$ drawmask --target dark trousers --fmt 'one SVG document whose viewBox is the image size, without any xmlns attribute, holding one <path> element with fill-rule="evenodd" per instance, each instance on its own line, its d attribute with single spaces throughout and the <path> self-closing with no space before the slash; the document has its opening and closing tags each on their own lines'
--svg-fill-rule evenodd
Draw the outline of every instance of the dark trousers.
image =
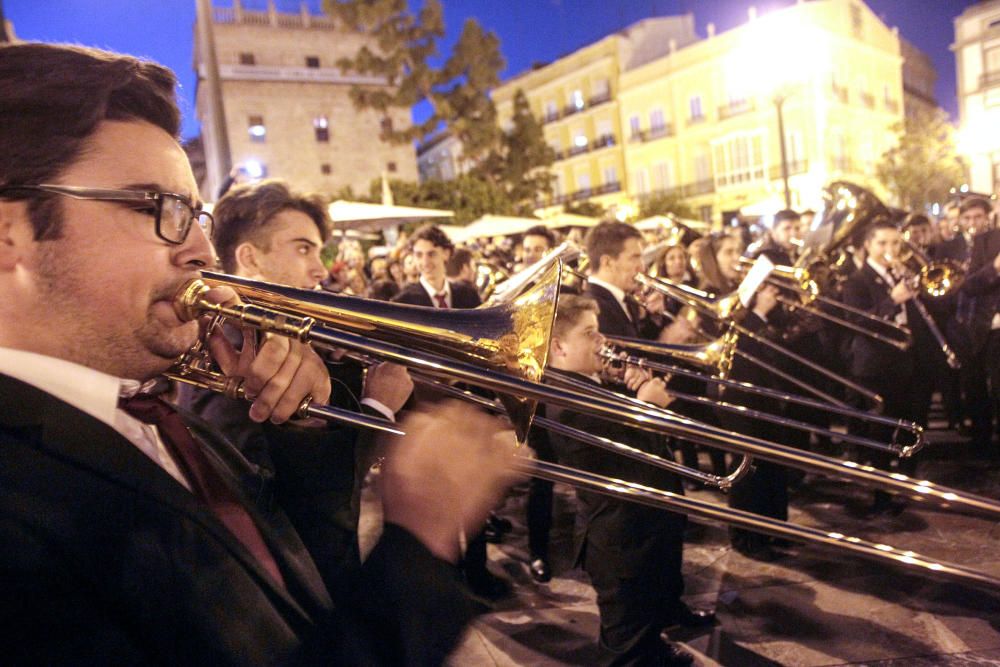
<svg viewBox="0 0 1000 667">
<path fill-rule="evenodd" d="M 984 451 L 992 451 L 991 439 L 996 431 L 1000 431 L 1000 330 L 990 331 L 988 339 L 975 356 L 967 363 L 963 365 L 963 381 L 966 397 L 966 408 L 972 423 L 972 435 L 974 443 Z"/>
</svg>

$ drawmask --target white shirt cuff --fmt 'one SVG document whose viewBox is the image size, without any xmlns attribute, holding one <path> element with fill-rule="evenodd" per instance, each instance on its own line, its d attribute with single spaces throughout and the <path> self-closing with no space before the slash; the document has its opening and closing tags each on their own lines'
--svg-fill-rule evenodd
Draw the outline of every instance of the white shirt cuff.
<svg viewBox="0 0 1000 667">
<path fill-rule="evenodd" d="M 388 420 L 394 422 L 395 420 L 395 413 L 385 405 L 376 399 L 370 397 L 366 397 L 361 400 L 361 405 L 366 405 L 380 413 Z"/>
</svg>

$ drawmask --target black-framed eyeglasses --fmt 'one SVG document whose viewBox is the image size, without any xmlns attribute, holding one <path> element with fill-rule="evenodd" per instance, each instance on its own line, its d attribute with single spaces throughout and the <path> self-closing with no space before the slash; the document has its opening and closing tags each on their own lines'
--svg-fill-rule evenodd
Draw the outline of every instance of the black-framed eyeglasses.
<svg viewBox="0 0 1000 667">
<path fill-rule="evenodd" d="M 179 245 L 184 243 L 194 223 L 198 224 L 210 240 L 214 230 L 214 218 L 208 212 L 195 208 L 184 195 L 165 192 L 119 189 L 108 189 L 49 184 L 36 185 L 12 185 L 0 186 L 0 197 L 16 192 L 43 192 L 61 195 L 81 200 L 91 200 L 117 202 L 130 205 L 137 211 L 147 213 L 154 217 L 157 236 L 168 243 Z"/>
</svg>

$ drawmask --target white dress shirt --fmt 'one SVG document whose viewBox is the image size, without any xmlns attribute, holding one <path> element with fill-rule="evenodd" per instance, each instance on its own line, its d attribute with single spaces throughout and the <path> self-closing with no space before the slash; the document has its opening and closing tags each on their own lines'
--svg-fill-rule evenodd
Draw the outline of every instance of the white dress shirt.
<svg viewBox="0 0 1000 667">
<path fill-rule="evenodd" d="M 895 286 L 897 281 L 887 269 L 873 260 L 869 257 L 866 261 L 869 266 L 891 287 Z M 905 303 L 897 304 L 899 307 L 899 312 L 895 315 L 894 320 L 897 325 L 904 326 L 908 324 Z"/>
<path fill-rule="evenodd" d="M 419 282 L 431 298 L 432 304 L 435 308 L 439 307 L 436 296 L 442 292 L 445 296 L 446 308 L 452 308 L 452 294 L 449 281 L 445 278 L 443 290 L 437 290 L 421 276 Z"/>
<path fill-rule="evenodd" d="M 613 295 L 628 319 L 632 322 L 632 318 L 626 305 L 625 300 L 625 292 L 620 288 L 590 275 L 587 280 L 591 284 L 597 285 L 609 291 Z"/>
<path fill-rule="evenodd" d="M 74 407 L 114 429 L 180 483 L 190 490 L 190 486 L 163 443 L 155 427 L 141 422 L 118 407 L 119 397 L 132 397 L 145 387 L 139 381 L 115 377 L 72 362 L 40 354 L 0 347 L 0 372 L 37 388 Z"/>
</svg>

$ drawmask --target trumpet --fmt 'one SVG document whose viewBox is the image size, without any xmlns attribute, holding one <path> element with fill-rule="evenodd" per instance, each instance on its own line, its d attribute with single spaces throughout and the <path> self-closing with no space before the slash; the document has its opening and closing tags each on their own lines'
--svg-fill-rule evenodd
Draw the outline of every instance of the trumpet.
<svg viewBox="0 0 1000 667">
<path fill-rule="evenodd" d="M 495 391 L 521 442 L 533 420 L 535 404 L 540 401 L 611 420 L 624 426 L 679 436 L 690 441 L 834 477 L 999 519 L 1000 505 L 990 499 L 853 463 L 822 457 L 773 442 L 745 436 L 691 420 L 602 389 L 550 374 L 548 384 L 542 382 L 560 272 L 559 261 L 540 270 L 537 278 L 516 294 L 505 294 L 503 303 L 465 311 L 444 311 L 313 292 L 207 272 L 184 287 L 177 297 L 176 310 L 185 319 L 219 314 L 263 331 L 288 336 L 321 347 L 345 348 L 359 354 L 402 364 L 424 377 L 463 382 Z M 935 561 L 915 553 L 834 533 L 805 528 L 683 497 L 670 492 L 541 461 L 521 460 L 516 465 L 530 474 L 621 498 L 794 540 L 817 544 L 924 573 L 1000 591 L 1000 579 L 957 565 Z M 228 285 L 245 303 L 233 305 L 214 304 L 203 297 L 209 286 Z"/>
</svg>

